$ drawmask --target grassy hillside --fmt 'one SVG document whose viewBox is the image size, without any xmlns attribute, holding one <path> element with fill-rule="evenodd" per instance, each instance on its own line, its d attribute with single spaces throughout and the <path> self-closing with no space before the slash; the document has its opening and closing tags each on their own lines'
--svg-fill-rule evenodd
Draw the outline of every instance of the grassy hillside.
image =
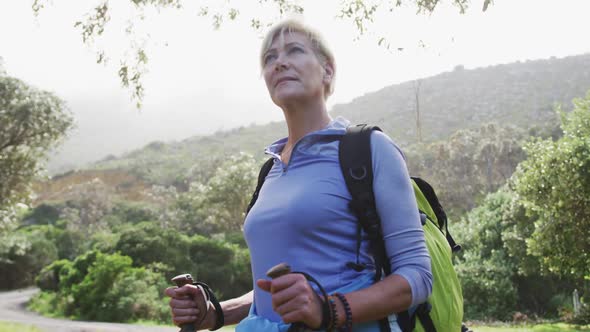
<svg viewBox="0 0 590 332">
<path fill-rule="evenodd" d="M 486 122 L 497 122 L 501 124 L 512 124 L 523 128 L 542 127 L 555 120 L 554 104 L 562 104 L 566 110 L 571 108 L 571 99 L 582 96 L 590 89 L 590 54 L 565 58 L 522 62 L 469 70 L 459 67 L 452 71 L 416 81 L 393 85 L 355 99 L 351 103 L 336 105 L 330 113 L 334 116 L 343 116 L 356 123 L 365 122 L 379 125 L 401 145 L 406 146 L 417 141 L 416 118 L 416 99 L 419 105 L 423 142 L 430 142 L 446 138 L 457 130 L 475 128 Z M 153 142 L 145 147 L 117 158 L 112 157 L 87 167 L 93 169 L 119 169 L 126 170 L 150 182 L 162 184 L 173 184 L 179 187 L 185 185 L 187 179 L 202 180 L 209 176 L 210 165 L 217 163 L 224 155 L 244 151 L 263 158 L 263 148 L 270 142 L 285 135 L 286 129 L 283 123 L 272 123 L 267 125 L 243 127 L 206 136 L 201 136 L 174 143 Z"/>
<path fill-rule="evenodd" d="M 453 71 L 420 80 L 387 87 L 379 91 L 357 98 L 348 104 L 334 106 L 333 114 L 343 115 L 354 122 L 378 123 L 400 143 L 404 145 L 417 140 L 416 123 L 416 93 L 417 93 L 424 142 L 443 139 L 459 129 L 471 129 L 488 122 L 508 123 L 527 128 L 536 125 L 542 126 L 555 116 L 553 110 L 555 104 L 563 104 L 566 109 L 571 109 L 571 99 L 583 96 L 590 88 L 590 54 L 557 59 L 531 61 L 500 65 L 466 71 L 461 65 Z"/>
</svg>

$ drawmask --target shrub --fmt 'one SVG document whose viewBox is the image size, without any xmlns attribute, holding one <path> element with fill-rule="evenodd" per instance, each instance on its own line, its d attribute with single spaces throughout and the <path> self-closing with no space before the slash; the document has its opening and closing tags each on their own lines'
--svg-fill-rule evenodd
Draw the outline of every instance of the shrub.
<svg viewBox="0 0 590 332">
<path fill-rule="evenodd" d="M 583 305 L 581 309 L 579 314 L 575 315 L 572 320 L 573 324 L 585 325 L 590 324 L 590 306 L 586 305 Z"/>
<path fill-rule="evenodd" d="M 167 267 L 163 269 L 167 280 L 180 273 L 192 273 L 194 278 L 207 283 L 211 286 L 219 298 L 225 298 L 241 295 L 250 290 L 252 285 L 249 254 L 245 248 L 219 240 L 211 239 L 198 235 L 188 237 L 176 230 L 163 228 L 153 223 L 144 222 L 122 230 L 115 249 L 116 251 L 133 258 L 134 266 L 146 266 L 156 263 L 164 263 Z"/>
<path fill-rule="evenodd" d="M 57 259 L 57 250 L 54 244 L 49 240 L 42 236 L 42 232 L 22 230 L 4 234 L 0 236 L 0 288 L 7 289 L 11 289 L 20 288 L 32 285 L 37 274 L 41 271 L 44 266 Z"/>
<path fill-rule="evenodd" d="M 557 294 L 563 293 L 574 284 L 571 278 L 564 276 L 557 276 L 541 269 L 538 258 L 527 253 L 527 240 L 533 230 L 534 218 L 525 216 L 524 209 L 517 202 L 513 193 L 506 188 L 487 196 L 482 205 L 472 211 L 459 223 L 455 225 L 458 242 L 462 244 L 464 249 L 457 259 L 457 269 L 462 284 L 465 303 L 465 316 L 469 319 L 491 319 L 510 320 L 513 314 L 518 311 L 529 316 L 537 315 L 556 316 L 558 307 L 551 299 Z"/>
<path fill-rule="evenodd" d="M 55 314 L 90 320 L 121 322 L 128 322 L 142 320 L 168 321 L 169 312 L 162 291 L 167 285 L 166 278 L 160 273 L 150 269 L 133 267 L 131 258 L 118 254 L 106 254 L 96 251 L 92 251 L 78 257 L 73 261 L 59 260 L 45 268 L 37 281 L 38 285 L 45 291 L 37 297 L 32 308 L 43 310 L 51 305 Z"/>
</svg>

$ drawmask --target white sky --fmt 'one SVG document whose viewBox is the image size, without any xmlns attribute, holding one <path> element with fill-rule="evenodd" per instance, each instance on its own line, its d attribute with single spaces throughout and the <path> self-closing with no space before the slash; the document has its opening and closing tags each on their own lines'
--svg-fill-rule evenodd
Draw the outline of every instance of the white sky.
<svg viewBox="0 0 590 332">
<path fill-rule="evenodd" d="M 282 119 L 282 114 L 269 100 L 258 66 L 260 36 L 249 27 L 248 21 L 254 15 L 266 19 L 272 18 L 268 11 L 256 5 L 259 0 L 233 0 L 239 7 L 242 19 L 225 25 L 218 31 L 212 30 L 210 20 L 197 16 L 198 7 L 187 6 L 184 10 L 164 10 L 159 13 L 148 11 L 146 23 L 138 29 L 150 35 L 149 54 L 149 73 L 145 79 L 146 95 L 142 111 L 136 110 L 127 90 L 121 87 L 116 72 L 118 57 L 127 48 L 128 40 L 124 33 L 125 21 L 133 15 L 127 0 L 110 1 L 116 8 L 104 39 L 100 41 L 112 59 L 108 66 L 96 65 L 94 52 L 82 43 L 80 33 L 72 25 L 99 2 L 95 0 L 49 0 L 50 4 L 35 19 L 30 6 L 33 0 L 0 0 L 0 56 L 9 75 L 20 78 L 42 89 L 53 91 L 68 102 L 78 121 L 78 127 L 64 149 L 81 151 L 96 150 L 99 155 L 122 152 L 154 140 L 180 139 L 243 125 Z M 496 0 L 484 14 L 481 10 L 483 0 L 476 0 L 465 15 L 460 15 L 457 8 L 443 4 L 431 16 L 415 15 L 415 7 L 400 8 L 379 17 L 368 34 L 355 41 L 356 32 L 352 22 L 335 18 L 340 0 L 301 0 L 305 10 L 303 20 L 321 32 L 335 53 L 337 65 L 336 91 L 329 101 L 329 105 L 348 102 L 354 98 L 389 85 L 450 70 L 460 64 L 470 68 L 517 61 L 590 53 L 590 0 Z M 404 51 L 392 53 L 377 45 L 377 38 L 387 36 L 394 48 L 403 47 Z M 77 147 L 75 142 L 86 142 L 90 137 L 103 145 Z M 80 161 L 87 161 L 97 156 L 88 154 Z M 220 0 L 213 0 L 208 3 L 226 4 Z M 427 47 L 418 46 L 421 39 Z"/>
</svg>

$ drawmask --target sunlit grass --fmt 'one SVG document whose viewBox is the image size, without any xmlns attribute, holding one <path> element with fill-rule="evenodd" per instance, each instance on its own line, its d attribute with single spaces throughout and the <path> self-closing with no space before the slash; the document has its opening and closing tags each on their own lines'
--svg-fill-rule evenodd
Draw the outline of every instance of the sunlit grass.
<svg viewBox="0 0 590 332">
<path fill-rule="evenodd" d="M 174 325 L 170 324 L 163 324 L 158 322 L 145 320 L 141 320 L 133 323 L 131 323 L 135 325 L 150 326 L 167 326 L 171 327 Z M 235 325 L 231 325 L 233 326 L 229 326 L 223 327 L 216 331 L 225 332 L 233 332 L 235 329 Z"/>
<path fill-rule="evenodd" d="M 544 324 L 524 325 L 512 325 L 490 326 L 473 324 L 469 324 L 469 327 L 475 332 L 581 332 L 590 331 L 590 325 L 583 326 L 579 326 L 562 323 L 548 323 Z M 233 332 L 235 327 L 231 327 L 225 327 L 219 330 L 223 332 Z"/>
<path fill-rule="evenodd" d="M 590 325 L 583 326 L 566 324 L 564 323 L 546 323 L 542 324 L 533 324 L 511 325 L 491 326 L 472 324 L 469 325 L 469 328 L 476 332 L 575 332 L 590 331 Z"/>
<path fill-rule="evenodd" d="M 590 331 L 590 325 L 584 326 L 579 326 L 562 323 L 553 323 L 522 325 L 494 324 L 495 326 L 475 324 L 469 324 L 469 328 L 475 332 L 581 332 Z M 226 332 L 234 332 L 234 326 L 229 327 L 225 327 L 217 331 Z"/>
<path fill-rule="evenodd" d="M 583 326 L 579 326 L 562 323 L 530 324 L 522 325 L 494 325 L 494 326 L 475 324 L 472 323 L 468 326 L 475 332 L 581 332 L 590 331 L 590 325 Z M 38 328 L 31 326 L 21 324 L 5 322 L 0 322 L 0 332 L 42 332 Z M 219 331 L 224 332 L 234 332 L 234 326 L 230 326 L 221 328 Z M 139 325 L 160 325 L 143 321 Z"/>
<path fill-rule="evenodd" d="M 21 324 L 5 322 L 0 321 L 0 332 L 41 332 L 40 330 L 35 327 Z"/>
<path fill-rule="evenodd" d="M 489 325 L 469 324 L 469 328 L 474 332 L 581 332 L 590 331 L 590 325 L 583 326 L 560 323 L 546 323 L 544 324 L 510 325 L 507 324 L 499 325 L 494 324 L 494 326 Z M 234 332 L 234 326 L 226 326 L 218 331 L 225 332 Z"/>
</svg>

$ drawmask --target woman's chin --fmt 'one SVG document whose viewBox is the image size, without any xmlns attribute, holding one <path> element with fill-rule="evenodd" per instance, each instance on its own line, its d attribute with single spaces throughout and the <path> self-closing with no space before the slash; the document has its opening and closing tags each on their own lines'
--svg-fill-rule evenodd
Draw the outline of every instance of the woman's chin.
<svg viewBox="0 0 590 332">
<path fill-rule="evenodd" d="M 300 92 L 292 91 L 282 91 L 275 94 L 272 99 L 274 103 L 278 106 L 283 108 L 291 105 L 298 104 L 304 101 L 308 100 L 309 96 L 307 96 Z"/>
</svg>

